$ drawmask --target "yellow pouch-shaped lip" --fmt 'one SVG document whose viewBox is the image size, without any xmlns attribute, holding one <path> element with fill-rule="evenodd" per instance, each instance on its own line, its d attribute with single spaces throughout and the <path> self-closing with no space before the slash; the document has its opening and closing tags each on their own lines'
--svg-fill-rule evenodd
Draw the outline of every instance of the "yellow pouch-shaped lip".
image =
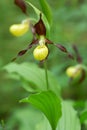
<svg viewBox="0 0 87 130">
<path fill-rule="evenodd" d="M 45 59 L 47 57 L 48 53 L 48 48 L 44 45 L 39 45 L 34 49 L 33 54 L 35 59 L 40 61 Z"/>
<path fill-rule="evenodd" d="M 70 77 L 75 78 L 79 76 L 81 73 L 81 68 L 77 66 L 72 66 L 68 68 L 67 67 L 66 74 Z"/>
<path fill-rule="evenodd" d="M 15 36 L 21 36 L 25 34 L 29 29 L 29 24 L 15 24 L 10 27 L 10 32 Z"/>
</svg>

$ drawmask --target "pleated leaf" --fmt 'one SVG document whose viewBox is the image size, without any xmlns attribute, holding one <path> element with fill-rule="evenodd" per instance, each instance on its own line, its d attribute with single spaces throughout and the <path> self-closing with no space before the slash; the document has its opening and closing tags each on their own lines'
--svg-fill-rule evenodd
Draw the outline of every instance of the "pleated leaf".
<svg viewBox="0 0 87 130">
<path fill-rule="evenodd" d="M 50 124 L 47 119 L 41 112 L 37 110 L 33 107 L 32 108 L 30 104 L 29 107 L 23 107 L 17 111 L 15 111 L 14 116 L 14 118 L 11 118 L 9 124 L 7 124 L 8 128 L 8 130 L 13 130 L 13 128 L 16 124 L 17 126 L 17 120 L 19 124 L 19 129 L 22 130 L 52 130 Z M 71 104 L 68 103 L 63 101 L 62 104 L 62 115 L 58 123 L 56 130 L 81 130 L 80 122 L 76 112 L 71 105 Z M 12 126 L 11 125 L 11 121 L 13 125 Z M 9 128 L 10 126 L 12 127 L 10 128 Z M 12 114 L 11 116 L 13 116 Z M 13 123 L 14 121 L 14 125 Z"/>
<path fill-rule="evenodd" d="M 12 75 L 12 79 L 14 76 L 15 80 L 17 76 L 17 79 L 21 81 L 22 85 L 27 91 L 32 92 L 38 92 L 43 90 L 47 90 L 47 88 L 45 76 L 45 70 L 40 68 L 36 65 L 32 63 L 25 63 L 19 64 L 12 62 L 14 63 L 11 63 L 5 66 L 4 68 L 8 73 L 9 75 L 10 73 L 10 79 L 11 77 L 11 73 Z M 49 89 L 55 92 L 55 93 L 59 95 L 60 91 L 60 86 L 59 86 L 56 78 L 53 74 L 52 76 L 52 73 L 48 71 L 48 75 L 49 79 L 48 77 L 49 83 Z M 18 77 L 19 75 L 19 79 Z"/>
<path fill-rule="evenodd" d="M 57 130 L 81 130 L 80 120 L 79 119 L 77 113 L 73 108 L 69 102 L 62 102 L 62 116 L 59 121 L 58 123 Z"/>
<path fill-rule="evenodd" d="M 49 121 L 52 128 L 52 130 L 56 130 L 57 125 L 59 120 L 61 116 L 61 103 L 60 98 L 57 97 L 56 94 L 51 91 L 46 91 L 36 94 L 34 94 L 30 96 L 29 97 L 22 100 L 20 101 L 23 102 L 27 102 L 31 103 L 34 107 L 38 108 L 41 112 L 43 112 L 45 116 L 46 116 Z"/>
</svg>

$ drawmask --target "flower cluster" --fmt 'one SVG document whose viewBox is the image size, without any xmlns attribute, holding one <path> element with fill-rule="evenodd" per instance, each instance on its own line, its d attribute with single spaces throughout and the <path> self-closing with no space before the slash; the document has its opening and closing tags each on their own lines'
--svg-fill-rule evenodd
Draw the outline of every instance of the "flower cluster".
<svg viewBox="0 0 87 130">
<path fill-rule="evenodd" d="M 49 52 L 48 45 L 50 45 L 50 44 L 55 46 L 60 50 L 68 55 L 69 58 L 73 59 L 73 56 L 69 53 L 65 47 L 60 44 L 56 44 L 52 41 L 47 38 L 46 35 L 47 31 L 45 26 L 43 18 L 43 14 L 41 13 L 40 12 L 40 17 L 38 21 L 34 24 L 32 24 L 32 20 L 31 22 L 29 18 L 28 18 L 24 20 L 19 24 L 15 24 L 10 27 L 10 31 L 13 35 L 18 37 L 24 35 L 28 30 L 32 30 L 31 31 L 33 35 L 33 38 L 31 42 L 28 46 L 28 47 L 18 52 L 17 56 L 11 61 L 13 61 L 17 59 L 17 57 L 19 57 L 23 55 L 30 49 L 34 46 L 35 46 L 35 48 L 33 52 L 33 55 L 35 59 L 39 61 L 43 61 L 43 60 L 47 59 Z M 75 65 L 76 66 L 71 66 L 66 69 L 66 73 L 69 78 L 70 76 L 70 79 L 74 79 L 80 77 L 79 80 L 79 82 L 82 82 L 85 78 L 86 73 L 84 68 L 82 64 L 82 59 L 80 55 L 76 46 L 74 44 L 73 48 L 76 54 L 77 59 L 76 59 L 79 64 Z M 26 10 L 26 5 L 24 1 L 25 0 L 14 0 L 15 4 L 19 7 L 26 16 L 28 16 Z"/>
<path fill-rule="evenodd" d="M 46 59 L 48 55 L 48 53 L 49 53 L 47 44 L 51 44 L 55 46 L 61 50 L 63 52 L 67 53 L 69 57 L 73 59 L 73 56 L 69 53 L 65 47 L 60 44 L 55 44 L 47 38 L 46 37 L 46 28 L 43 20 L 42 17 L 42 15 L 44 14 L 40 13 L 40 19 L 33 25 L 31 21 L 29 19 L 23 20 L 21 24 L 15 24 L 10 27 L 10 31 L 13 35 L 17 36 L 21 36 L 25 34 L 29 29 L 29 27 L 32 31 L 33 37 L 32 41 L 28 46 L 26 49 L 19 51 L 20 52 L 16 55 L 18 56 L 13 59 L 14 60 L 18 57 L 23 55 L 31 48 L 35 45 L 36 45 L 36 47 L 33 52 L 34 58 L 37 60 L 41 61 Z M 15 4 L 19 7 L 20 7 L 24 14 L 25 13 L 26 15 L 26 5 L 24 1 L 22 0 L 15 0 Z"/>
</svg>

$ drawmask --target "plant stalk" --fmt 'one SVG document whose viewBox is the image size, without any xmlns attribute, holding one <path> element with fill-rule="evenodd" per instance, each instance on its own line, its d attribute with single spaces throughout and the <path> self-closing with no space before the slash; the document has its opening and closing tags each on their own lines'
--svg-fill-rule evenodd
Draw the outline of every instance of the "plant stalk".
<svg viewBox="0 0 87 130">
<path fill-rule="evenodd" d="M 47 90 L 49 89 L 49 84 L 48 79 L 47 66 L 46 59 L 44 62 L 45 75 L 46 80 Z"/>
</svg>

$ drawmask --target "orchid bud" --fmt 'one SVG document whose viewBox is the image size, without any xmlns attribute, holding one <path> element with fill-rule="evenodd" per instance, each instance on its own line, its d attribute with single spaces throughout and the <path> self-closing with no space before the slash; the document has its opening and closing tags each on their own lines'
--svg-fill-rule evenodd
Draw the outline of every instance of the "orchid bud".
<svg viewBox="0 0 87 130">
<path fill-rule="evenodd" d="M 25 34 L 29 29 L 29 22 L 24 22 L 20 24 L 15 24 L 10 27 L 10 31 L 13 35 L 19 37 L 17 36 L 21 36 Z"/>
<path fill-rule="evenodd" d="M 40 61 L 45 59 L 47 57 L 48 53 L 48 49 L 46 45 L 39 45 L 34 49 L 33 54 L 35 59 Z"/>
</svg>

